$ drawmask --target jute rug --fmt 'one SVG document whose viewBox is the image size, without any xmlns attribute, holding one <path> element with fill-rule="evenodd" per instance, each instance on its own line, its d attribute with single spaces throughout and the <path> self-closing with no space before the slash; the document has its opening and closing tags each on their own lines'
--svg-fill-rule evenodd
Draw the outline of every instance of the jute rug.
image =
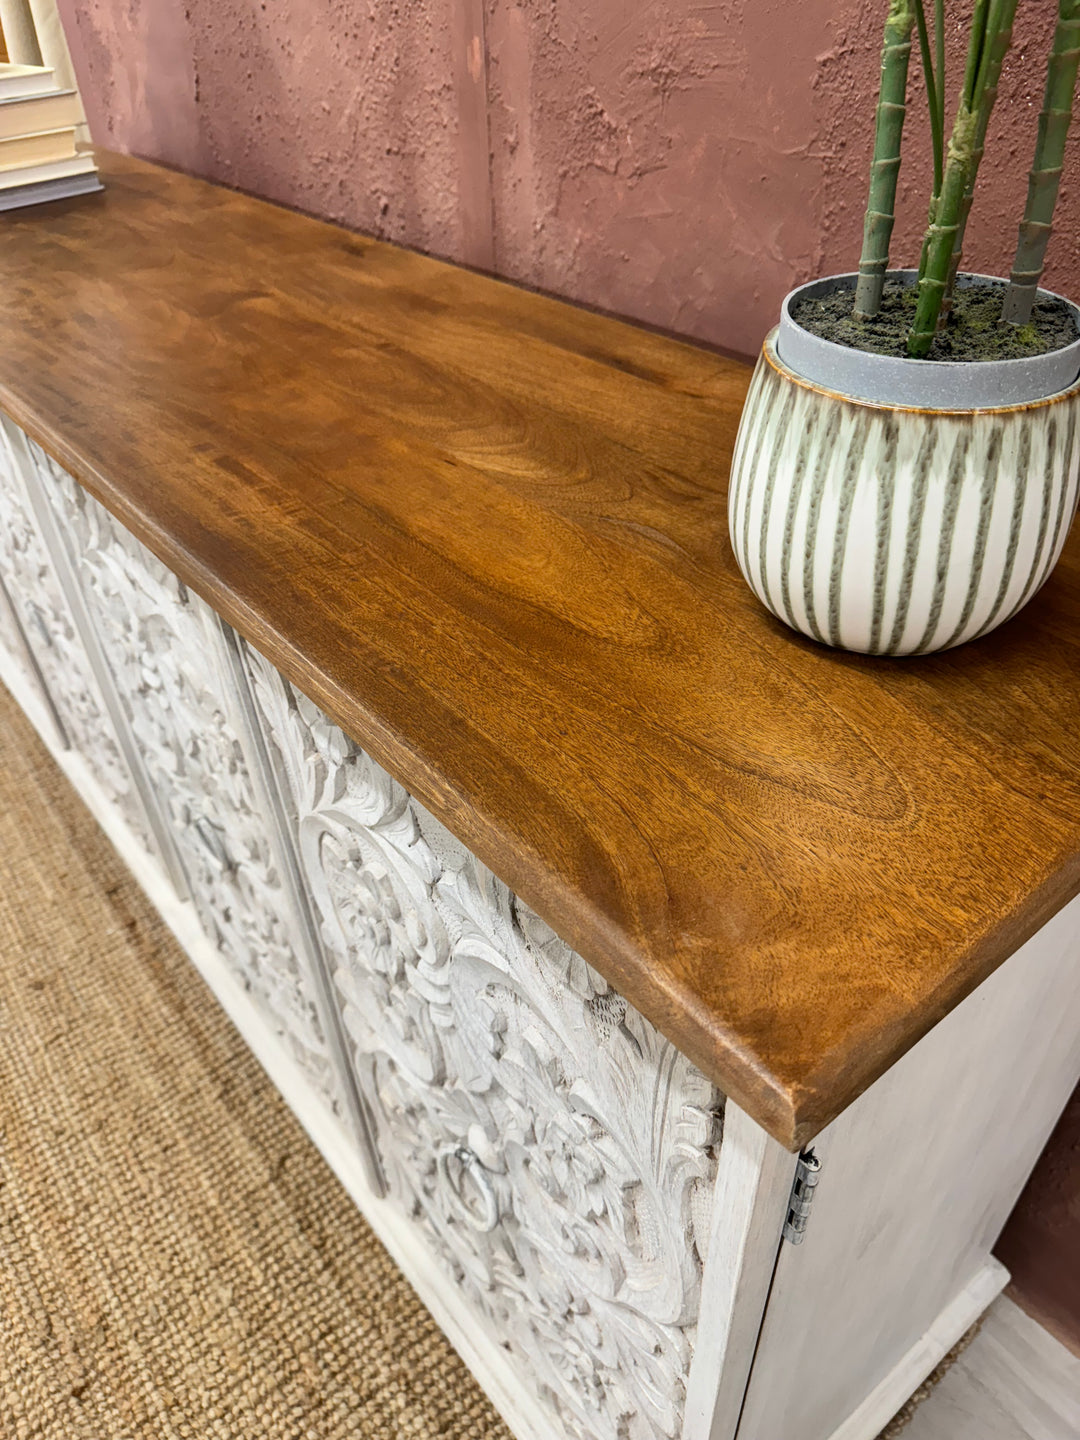
<svg viewBox="0 0 1080 1440">
<path fill-rule="evenodd" d="M 508 1432 L 294 1119 L 8 695 L 0 685 L 0 1437 L 4 1440 L 338 1440 L 350 1437 L 510 1440 Z"/>
<path fill-rule="evenodd" d="M 0 685 L 0 1438 L 10 1440 L 342 1440 L 346 1437 L 412 1437 L 416 1440 L 510 1440 L 510 1435 L 285 1106 L 6 692 Z"/>
</svg>

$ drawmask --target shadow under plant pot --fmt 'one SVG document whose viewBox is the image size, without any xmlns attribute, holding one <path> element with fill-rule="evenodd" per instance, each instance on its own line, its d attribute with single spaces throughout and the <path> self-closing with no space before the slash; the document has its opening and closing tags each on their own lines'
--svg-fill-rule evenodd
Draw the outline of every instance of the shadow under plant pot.
<svg viewBox="0 0 1080 1440">
<path fill-rule="evenodd" d="M 729 491 L 729 526 L 735 558 L 750 588 L 778 619 L 818 641 L 847 650 L 884 655 L 914 655 L 943 650 L 983 635 L 1013 617 L 1039 590 L 1058 559 L 1076 510 L 1080 467 L 1080 338 L 1047 353 L 1026 358 L 985 361 L 916 360 L 871 353 L 821 338 L 797 323 L 792 312 L 801 300 L 855 288 L 855 274 L 822 279 L 793 291 L 784 302 L 780 325 L 767 336 L 748 394 L 736 442 Z M 1004 286 L 1004 281 L 961 275 L 957 285 Z M 889 277 L 908 286 L 916 273 L 902 270 Z M 1080 336 L 1080 309 L 1063 301 L 1075 321 Z"/>
</svg>

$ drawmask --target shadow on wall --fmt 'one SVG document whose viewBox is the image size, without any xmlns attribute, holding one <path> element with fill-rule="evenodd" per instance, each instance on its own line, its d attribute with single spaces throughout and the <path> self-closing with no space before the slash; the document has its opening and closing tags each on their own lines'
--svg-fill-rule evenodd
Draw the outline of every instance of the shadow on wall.
<svg viewBox="0 0 1080 1440">
<path fill-rule="evenodd" d="M 995 1251 L 1013 1275 L 1012 1293 L 1032 1316 L 1052 1330 L 1080 1356 L 1080 1086 L 1073 1095 L 1007 1225 Z"/>
</svg>

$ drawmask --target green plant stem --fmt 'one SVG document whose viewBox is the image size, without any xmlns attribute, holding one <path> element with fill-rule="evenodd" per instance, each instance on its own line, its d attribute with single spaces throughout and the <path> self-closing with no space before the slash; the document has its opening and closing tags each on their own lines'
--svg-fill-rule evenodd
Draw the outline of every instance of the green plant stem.
<svg viewBox="0 0 1080 1440">
<path fill-rule="evenodd" d="M 958 245 L 966 199 L 973 191 L 1003 58 L 1011 39 L 1011 28 L 1017 0 L 979 0 L 971 28 L 964 86 L 948 147 L 941 192 L 933 219 L 928 228 L 920 274 L 916 315 L 908 340 L 909 355 L 925 357 L 931 348 L 952 271 L 952 261 Z"/>
<path fill-rule="evenodd" d="M 934 0 L 935 75 L 936 79 L 936 107 L 941 118 L 942 132 L 944 129 L 945 103 L 945 23 L 944 0 Z M 944 153 L 944 140 L 942 136 L 942 156 Z"/>
<path fill-rule="evenodd" d="M 940 191 L 936 191 L 932 194 L 928 211 L 927 226 L 922 243 L 918 272 L 918 279 L 920 284 L 925 274 L 930 244 L 937 218 L 938 209 L 940 202 Z"/>
<path fill-rule="evenodd" d="M 934 184 L 928 213 L 927 230 L 923 242 L 918 273 L 921 278 L 925 267 L 931 228 L 935 224 L 943 179 L 944 161 L 945 52 L 944 19 L 944 0 L 935 0 L 934 31 L 935 58 L 932 65 L 933 89 L 928 85 L 928 100 L 934 156 Z M 927 45 L 923 43 L 925 19 L 920 31 L 920 42 L 923 46 L 923 72 L 929 75 Z"/>
<path fill-rule="evenodd" d="M 969 44 L 966 58 L 962 94 L 962 102 L 972 106 L 983 49 L 985 43 L 990 12 L 991 0 L 977 0 L 973 13 L 969 35 Z"/>
<path fill-rule="evenodd" d="M 928 227 L 918 287 L 916 314 L 908 339 L 908 354 L 919 358 L 928 354 L 934 339 L 938 319 L 948 282 L 950 263 L 958 229 L 959 215 L 973 153 L 977 117 L 961 102 L 949 143 L 942 187 L 932 222 Z"/>
<path fill-rule="evenodd" d="M 996 100 L 1002 66 L 1012 40 L 1012 23 L 1017 5 L 1014 0 L 1011 6 L 1003 6 L 999 19 L 999 27 L 988 37 L 984 54 L 985 76 L 972 166 L 962 201 L 941 318 L 947 317 L 961 261 L 966 230 L 972 207 L 976 177 L 984 154 L 987 129 Z"/>
<path fill-rule="evenodd" d="M 940 194 L 943 179 L 944 157 L 944 113 L 939 107 L 940 87 L 934 62 L 925 11 L 924 0 L 915 0 L 917 26 L 924 79 L 926 89 L 932 142 L 934 174 L 933 192 L 935 196 Z"/>
<path fill-rule="evenodd" d="M 1043 268 L 1057 199 L 1067 133 L 1070 125 L 1080 57 L 1080 0 L 1059 0 L 1058 17 L 1047 73 L 1043 108 L 1040 114 L 1035 154 L 1030 175 L 1024 218 L 1020 226 L 1016 254 L 1004 303 L 1002 321 L 1019 326 L 1029 322 Z"/>
<path fill-rule="evenodd" d="M 875 141 L 854 311 L 857 316 L 868 318 L 878 314 L 889 257 L 889 248 L 895 213 L 895 198 L 900 162 L 901 139 L 906 110 L 907 76 L 915 14 L 913 0 L 890 0 L 883 41 L 880 90 L 876 118 Z"/>
<path fill-rule="evenodd" d="M 976 0 L 970 25 L 969 40 L 960 100 L 960 109 L 972 110 L 980 62 L 985 42 L 990 9 L 990 0 Z M 923 241 L 918 274 L 920 285 L 925 275 L 932 241 L 935 233 L 941 186 L 937 183 L 930 203 L 927 228 Z M 938 41 L 943 44 L 943 0 L 938 0 L 935 19 L 939 24 Z M 942 93 L 942 107 L 945 98 Z"/>
</svg>

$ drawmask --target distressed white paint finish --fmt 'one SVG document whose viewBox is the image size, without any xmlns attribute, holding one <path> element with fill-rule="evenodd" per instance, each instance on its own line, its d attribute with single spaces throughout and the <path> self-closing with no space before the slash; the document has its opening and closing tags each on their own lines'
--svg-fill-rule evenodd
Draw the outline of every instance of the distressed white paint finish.
<svg viewBox="0 0 1080 1440">
<path fill-rule="evenodd" d="M 977 1336 L 916 1411 L 904 1433 L 904 1440 L 1075 1440 L 1080 1434 L 1080 1360 L 1006 1297 L 995 1302 Z"/>
<path fill-rule="evenodd" d="M 391 1194 L 422 1228 L 440 1262 L 467 1295 L 492 1338 L 507 1346 L 564 1433 L 633 1440 L 678 1436 L 698 1314 L 722 1113 L 722 1097 L 684 1057 L 316 707 L 249 649 L 251 681 L 273 745 L 292 784 L 301 864 L 317 909 L 359 1085 L 370 1101 Z"/>
<path fill-rule="evenodd" d="M 340 1097 L 310 979 L 305 972 L 293 920 L 271 840 L 271 826 L 252 776 L 245 748 L 226 706 L 221 639 L 213 613 L 99 504 L 34 446 L 30 451 L 40 492 L 68 543 L 78 583 L 144 769 L 166 820 L 189 890 L 207 934 L 331 1108 L 339 1106 Z"/>
<path fill-rule="evenodd" d="M 684 1425 L 684 1440 L 732 1440 L 736 1433 L 789 1205 L 797 1157 L 787 1152 L 729 1099 L 725 1108 L 724 1141 L 719 1160 L 713 1223 L 703 1281 L 697 1342 L 691 1368 Z"/>
<path fill-rule="evenodd" d="M 10 666 L 20 673 L 28 689 L 34 693 L 43 708 L 42 723 L 50 728 L 59 744 L 66 744 L 60 720 L 50 700 L 42 677 L 25 638 L 16 610 L 4 584 L 3 567 L 0 565 L 0 649 L 6 656 Z M 0 464 L 4 457 L 0 451 Z"/>
<path fill-rule="evenodd" d="M 31 666 L 27 649 L 18 620 L 3 581 L 3 572 L 0 570 L 0 645 L 11 659 L 12 663 L 18 665 L 28 680 L 31 676 Z M 36 669 L 32 676 L 37 682 Z"/>
<path fill-rule="evenodd" d="M 829 1440 L 864 1440 L 870 1436 L 876 1437 L 907 1399 L 998 1296 L 1008 1282 L 1008 1271 L 991 1256 L 896 1365 L 833 1433 Z"/>
<path fill-rule="evenodd" d="M 824 1165 L 805 1242 L 782 1248 L 740 1432 L 740 1440 L 792 1435 L 809 1440 L 874 1440 L 881 1416 L 896 1410 L 975 1316 L 970 1309 L 927 1346 L 925 1335 L 986 1267 L 992 1246 L 1080 1074 L 1080 896 L 1058 914 L 818 1137 L 813 1147 Z M 891 1399 L 855 1429 L 846 1423 L 890 1376 Z"/>
<path fill-rule="evenodd" d="M 24 435 L 5 417 L 0 416 L 0 562 L 6 591 L 18 618 L 19 626 L 65 742 L 76 748 L 128 823 L 148 847 L 153 845 L 147 827 L 146 817 L 56 569 L 35 518 L 25 483 L 29 466 Z"/>
</svg>

